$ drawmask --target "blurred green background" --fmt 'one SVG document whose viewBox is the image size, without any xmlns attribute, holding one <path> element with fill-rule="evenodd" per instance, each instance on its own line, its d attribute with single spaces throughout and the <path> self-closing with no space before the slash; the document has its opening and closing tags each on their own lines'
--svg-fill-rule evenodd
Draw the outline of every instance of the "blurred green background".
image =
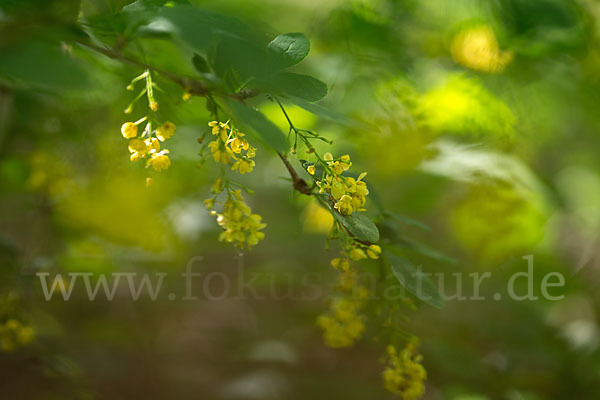
<svg viewBox="0 0 600 400">
<path fill-rule="evenodd" d="M 144 165 L 131 164 L 119 130 L 132 94 L 124 89 L 141 69 L 90 53 L 71 41 L 73 24 L 91 20 L 98 27 L 129 3 L 121 0 L 0 1 L 0 322 L 15 319 L 32 328 L 36 337 L 23 346 L 6 346 L 0 354 L 0 399 L 339 399 L 393 398 L 381 388 L 382 346 L 374 326 L 371 338 L 348 350 L 326 349 L 314 319 L 325 307 L 334 273 L 328 265 L 335 252 L 324 249 L 328 222 L 310 199 L 293 192 L 285 168 L 275 154 L 260 146 L 254 172 L 240 179 L 257 192 L 247 200 L 267 223 L 265 240 L 243 256 L 244 274 L 257 274 L 256 285 L 262 298 L 207 300 L 195 283 L 196 301 L 169 300 L 165 293 L 185 293 L 181 273 L 192 256 L 205 257 L 193 267 L 199 273 L 222 272 L 234 282 L 239 278 L 237 251 L 217 241 L 220 229 L 202 205 L 218 170 L 210 161 L 198 169 L 198 137 L 207 131 L 211 118 L 200 96 L 183 103 L 181 89 L 159 77 L 161 114 L 179 126 L 170 144 L 172 166 L 146 187 Z M 351 129 L 290 105 L 289 113 L 297 126 L 316 130 L 335 142 L 318 148 L 338 154 L 351 154 L 356 170 L 368 171 L 369 186 L 389 211 L 421 222 L 428 229 L 405 223 L 397 234 L 427 246 L 406 251 L 413 262 L 430 272 L 493 273 L 480 287 L 486 301 L 449 301 L 441 311 L 425 305 L 407 313 L 406 330 L 419 336 L 428 376 L 426 399 L 597 399 L 600 393 L 599 311 L 600 253 L 600 3 L 592 0 L 449 0 L 192 1 L 202 8 L 241 19 L 269 40 L 283 32 L 304 32 L 311 41 L 311 55 L 294 69 L 326 81 L 330 94 L 318 104 L 364 123 Z M 133 302 L 127 293 L 118 292 L 114 301 L 89 300 L 77 289 L 70 301 L 44 300 L 36 272 L 129 272 L 168 273 L 159 299 Z M 538 288 L 545 273 L 557 271 L 566 276 L 563 301 L 493 300 L 491 294 L 502 291 L 512 274 L 527 269 L 523 256 L 534 254 L 534 287 Z M 140 38 L 138 51 L 153 55 L 146 62 L 179 73 L 196 76 L 189 48 L 174 39 Z M 287 123 L 274 104 L 257 98 L 254 104 L 286 132 Z M 316 285 L 308 295 L 304 277 L 314 272 Z M 211 291 L 222 291 L 222 282 L 215 278 Z"/>
</svg>

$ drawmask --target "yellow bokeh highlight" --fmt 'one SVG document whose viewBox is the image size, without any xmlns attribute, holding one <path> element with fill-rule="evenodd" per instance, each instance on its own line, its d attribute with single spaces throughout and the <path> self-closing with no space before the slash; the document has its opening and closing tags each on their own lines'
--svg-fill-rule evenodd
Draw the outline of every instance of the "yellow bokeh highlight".
<svg viewBox="0 0 600 400">
<path fill-rule="evenodd" d="M 492 29 L 486 25 L 480 25 L 462 30 L 453 37 L 450 48 L 453 59 L 458 63 L 471 69 L 492 73 L 501 72 L 512 59 L 514 54 L 510 51 L 501 51 L 498 44 L 496 37 Z"/>
<path fill-rule="evenodd" d="M 56 205 L 59 215 L 63 222 L 74 228 L 90 231 L 119 243 L 139 246 L 152 250 L 161 250 L 165 245 L 169 231 L 161 216 L 162 209 L 160 196 L 154 191 L 150 194 L 143 181 L 136 175 L 96 179 L 89 185 L 85 187 L 73 187 Z"/>
<path fill-rule="evenodd" d="M 527 196 L 511 184 L 502 182 L 491 182 L 474 184 L 470 187 L 468 195 L 451 209 L 450 222 L 456 238 L 468 250 L 484 260 L 496 260 L 511 256 L 522 255 L 532 250 L 543 238 L 545 225 L 547 218 L 542 200 Z"/>
<path fill-rule="evenodd" d="M 422 95 L 418 102 L 417 114 L 419 118 L 420 125 L 428 128 L 436 133 L 449 133 L 457 135 L 488 136 L 505 139 L 511 139 L 514 135 L 514 126 L 516 122 L 515 116 L 507 105 L 491 93 L 476 79 L 470 79 L 461 75 L 450 75 L 445 82 Z"/>
<path fill-rule="evenodd" d="M 321 206 L 315 201 L 311 201 L 306 207 L 303 217 L 303 228 L 305 232 L 319 234 L 328 234 L 333 226 L 333 217 L 330 212 Z"/>
</svg>

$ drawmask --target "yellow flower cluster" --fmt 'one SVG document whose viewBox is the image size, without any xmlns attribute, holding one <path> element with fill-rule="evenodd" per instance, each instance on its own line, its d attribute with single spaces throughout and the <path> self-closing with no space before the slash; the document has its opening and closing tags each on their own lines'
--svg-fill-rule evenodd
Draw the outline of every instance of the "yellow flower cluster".
<svg viewBox="0 0 600 400">
<path fill-rule="evenodd" d="M 168 168 L 171 164 L 170 160 L 168 156 L 169 150 L 165 149 L 161 150 L 160 142 L 163 142 L 172 137 L 177 127 L 172 122 L 167 122 L 158 127 L 155 131 L 150 132 L 148 127 L 138 139 L 138 128 L 135 122 L 125 122 L 121 128 L 121 133 L 126 139 L 130 139 L 128 145 L 129 152 L 131 153 L 130 158 L 132 162 L 148 157 L 147 163 L 146 167 L 151 167 L 157 172 Z"/>
<path fill-rule="evenodd" d="M 334 207 L 341 215 L 350 215 L 354 212 L 359 211 L 365 211 L 363 207 L 366 201 L 366 197 L 369 193 L 366 183 L 361 180 L 366 176 L 366 172 L 361 173 L 357 179 L 341 175 L 352 166 L 349 155 L 343 155 L 338 159 L 334 159 L 331 153 L 325 153 L 323 158 L 327 165 L 324 178 L 320 181 L 316 182 L 320 189 L 320 193 L 326 193 L 330 195 L 330 200 L 334 201 Z M 309 167 L 308 172 L 314 175 L 314 168 Z"/>
<path fill-rule="evenodd" d="M 399 353 L 395 347 L 391 345 L 387 347 L 387 359 L 388 365 L 382 373 L 385 388 L 392 393 L 399 395 L 404 400 L 417 400 L 424 394 L 425 390 L 426 371 L 421 364 L 422 356 L 417 353 L 415 342 L 409 342 Z"/>
<path fill-rule="evenodd" d="M 266 224 L 262 223 L 262 216 L 252 213 L 250 207 L 245 203 L 240 190 L 230 192 L 224 206 L 223 212 L 219 215 L 215 210 L 210 213 L 217 216 L 217 223 L 225 230 L 220 235 L 219 240 L 234 244 L 236 247 L 243 248 L 247 245 L 248 249 L 255 245 L 264 238 L 264 233 L 259 231 L 266 227 Z"/>
<path fill-rule="evenodd" d="M 356 270 L 350 267 L 350 261 L 355 259 L 350 254 L 331 260 L 332 267 L 341 271 L 337 281 L 336 288 L 342 294 L 331 302 L 329 313 L 317 317 L 317 325 L 323 330 L 324 340 L 327 345 L 334 348 L 349 347 L 362 337 L 365 329 L 365 316 L 361 314 L 365 299 L 369 296 L 369 290 L 359 283 L 358 274 Z"/>
<path fill-rule="evenodd" d="M 350 260 L 358 261 L 367 258 L 378 259 L 382 251 L 380 246 L 375 244 L 365 245 L 355 240 L 348 244 L 342 253 L 342 256 L 331 260 L 330 264 L 333 268 L 344 271 L 348 270 L 350 266 Z"/>
<path fill-rule="evenodd" d="M 0 324 L 0 350 L 7 352 L 14 351 L 20 347 L 24 347 L 30 344 L 35 338 L 35 332 L 33 327 L 24 325 L 20 322 L 14 319 L 9 319 L 4 324 Z"/>
<path fill-rule="evenodd" d="M 317 324 L 323 331 L 325 344 L 333 348 L 340 348 L 353 346 L 355 342 L 361 338 L 365 330 L 364 316 L 360 313 L 364 303 L 359 299 L 354 299 L 347 297 L 340 297 L 333 300 L 328 313 L 318 317 Z"/>
<path fill-rule="evenodd" d="M 212 155 L 215 161 L 225 164 L 229 164 L 233 160 L 232 170 L 237 171 L 241 174 L 251 172 L 255 166 L 254 157 L 256 153 L 256 148 L 252 147 L 244 138 L 245 135 L 237 129 L 229 127 L 228 122 L 211 121 L 207 124 L 212 128 L 212 135 L 216 136 L 216 139 L 208 144 Z"/>
</svg>

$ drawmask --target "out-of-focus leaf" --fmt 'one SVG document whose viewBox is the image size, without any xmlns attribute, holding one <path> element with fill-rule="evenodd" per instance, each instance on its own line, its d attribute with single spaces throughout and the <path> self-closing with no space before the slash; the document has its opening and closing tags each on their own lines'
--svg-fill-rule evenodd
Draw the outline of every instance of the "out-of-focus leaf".
<svg viewBox="0 0 600 400">
<path fill-rule="evenodd" d="M 398 222 L 411 226 L 416 227 L 425 231 L 431 231 L 431 228 L 423 223 L 417 220 L 407 216 L 394 213 L 386 211 L 385 216 L 393 219 Z"/>
<path fill-rule="evenodd" d="M 159 10 L 164 4 L 166 0 L 138 0 L 123 7 L 121 15 L 125 17 L 127 27 L 131 30 L 133 30 L 141 25 L 149 22 L 158 14 Z"/>
<path fill-rule="evenodd" d="M 327 95 L 327 85 L 323 82 L 311 76 L 286 72 L 281 72 L 276 74 L 258 82 L 258 86 L 276 94 L 288 94 L 311 102 L 319 100 Z"/>
<path fill-rule="evenodd" d="M 277 151 L 285 151 L 289 146 L 282 131 L 263 115 L 263 114 L 252 108 L 234 100 L 228 99 L 227 104 L 236 117 L 238 122 L 252 129 L 258 139 L 270 146 Z"/>
<path fill-rule="evenodd" d="M 7 49 L 3 49 L 0 55 L 0 75 L 17 82 L 53 89 L 82 89 L 88 87 L 89 81 L 85 69 L 80 60 L 76 59 L 66 52 L 61 50 L 60 45 L 46 43 L 39 41 L 32 41 L 27 43 L 18 45 Z"/>
<path fill-rule="evenodd" d="M 425 256 L 438 261 L 455 264 L 456 263 L 456 259 L 446 255 L 422 243 L 406 238 L 402 238 L 401 243 L 405 245 L 409 248 Z"/>
<path fill-rule="evenodd" d="M 229 89 L 236 90 L 252 77 L 264 77 L 274 72 L 275 68 L 273 64 L 267 55 L 267 51 L 263 48 L 256 45 L 246 40 L 234 38 L 228 38 L 221 41 L 217 47 L 213 63 L 216 73 L 223 78 L 232 75 L 238 78 L 237 84 Z"/>
<path fill-rule="evenodd" d="M 162 24 L 165 29 L 176 35 L 188 45 L 196 51 L 206 54 L 211 48 L 215 40 L 219 36 L 225 36 L 232 37 L 241 36 L 249 30 L 248 26 L 236 18 L 219 14 L 205 10 L 189 5 L 182 4 L 171 7 L 161 7 L 156 15 L 160 18 L 153 22 L 153 24 Z M 168 24 L 164 24 L 165 20 Z"/>
<path fill-rule="evenodd" d="M 371 220 L 371 219 L 362 213 L 354 213 L 348 216 L 343 216 L 336 212 L 334 212 L 335 218 L 353 235 L 360 240 L 376 243 L 379 239 L 379 232 L 377 227 Z"/>
<path fill-rule="evenodd" d="M 442 308 L 445 303 L 436 285 L 426 276 L 419 272 L 418 268 L 408 260 L 386 251 L 383 259 L 388 263 L 394 275 L 403 286 L 420 300 L 436 308 Z"/>
<path fill-rule="evenodd" d="M 206 73 L 210 72 L 210 68 L 205 58 L 200 55 L 196 53 L 195 53 L 192 58 L 192 62 L 197 71 L 201 73 Z"/>
<path fill-rule="evenodd" d="M 278 36 L 272 41 L 268 45 L 276 62 L 281 69 L 292 66 L 300 62 L 307 56 L 310 50 L 310 43 L 307 37 L 301 33 L 286 33 Z"/>
<path fill-rule="evenodd" d="M 291 102 L 308 111 L 332 122 L 337 123 L 353 128 L 365 128 L 365 125 L 342 114 L 326 108 L 314 103 L 312 103 L 296 96 L 288 95 L 287 97 Z"/>
</svg>

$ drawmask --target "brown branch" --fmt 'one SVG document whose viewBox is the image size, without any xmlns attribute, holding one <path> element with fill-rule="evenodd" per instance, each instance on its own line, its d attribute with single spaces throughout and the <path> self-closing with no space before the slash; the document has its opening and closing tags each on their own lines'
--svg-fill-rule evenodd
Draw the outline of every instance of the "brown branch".
<svg viewBox="0 0 600 400">
<path fill-rule="evenodd" d="M 118 60 L 124 63 L 136 66 L 156 72 L 179 85 L 188 93 L 192 95 L 205 97 L 212 94 L 209 88 L 200 80 L 192 77 L 184 76 L 165 70 L 124 55 L 120 52 L 112 49 L 85 42 L 79 41 L 79 44 L 98 53 L 102 54 L 112 59 Z M 238 92 L 229 96 L 240 101 L 257 96 L 260 92 L 256 89 L 243 89 Z"/>
<path fill-rule="evenodd" d="M 282 153 L 278 152 L 277 153 L 286 167 L 291 177 L 294 189 L 305 195 L 312 195 L 312 191 L 310 186 L 301 178 L 299 176 L 287 159 Z"/>
</svg>

